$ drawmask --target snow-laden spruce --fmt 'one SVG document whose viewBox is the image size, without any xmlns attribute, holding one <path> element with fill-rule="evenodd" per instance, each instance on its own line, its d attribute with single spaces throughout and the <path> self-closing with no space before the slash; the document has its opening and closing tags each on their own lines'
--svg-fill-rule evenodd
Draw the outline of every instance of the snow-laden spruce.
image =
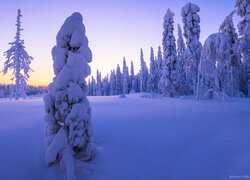
<svg viewBox="0 0 250 180">
<path fill-rule="evenodd" d="M 199 43 L 200 31 L 200 27 L 199 22 L 200 24 L 200 18 L 198 14 L 200 10 L 200 8 L 196 5 L 192 3 L 187 3 L 182 9 L 181 13 L 182 17 L 182 20 L 184 24 L 184 36 L 186 39 L 186 43 L 187 45 L 185 53 L 185 58 L 187 62 L 187 66 L 186 73 L 187 81 L 190 87 L 190 90 L 194 92 L 192 93 L 195 94 L 196 85 L 197 81 L 198 68 L 201 52 L 202 46 L 200 42 Z"/>
<path fill-rule="evenodd" d="M 109 75 L 108 74 L 103 78 L 102 85 L 102 95 L 105 96 L 109 96 L 110 94 L 109 95 L 110 91 L 109 78 L 108 77 Z"/>
<path fill-rule="evenodd" d="M 85 34 L 85 28 L 82 22 L 82 18 L 81 14 L 76 12 L 66 19 L 59 31 L 56 37 L 56 46 L 54 46 L 52 50 L 53 64 L 55 76 L 52 83 L 49 86 L 48 93 L 44 98 L 46 115 L 45 115 L 44 119 L 47 123 L 45 130 L 45 136 L 46 154 L 45 159 L 48 165 L 51 165 L 59 160 L 61 161 L 61 165 L 66 171 L 67 179 L 75 179 L 75 172 L 80 170 L 89 171 L 89 165 L 83 162 L 91 160 L 94 152 L 93 133 L 93 129 L 91 121 L 91 109 L 86 95 L 87 91 L 87 87 L 85 79 L 90 73 L 90 68 L 88 64 L 92 59 L 92 53 L 88 46 L 88 40 Z"/>
<path fill-rule="evenodd" d="M 160 85 L 161 87 L 160 82 L 160 81 L 162 73 L 163 58 L 162 57 L 161 46 L 158 46 L 157 59 L 157 93 L 160 93 Z"/>
<path fill-rule="evenodd" d="M 240 55 L 238 51 L 238 44 L 239 46 L 238 39 L 238 35 L 234 26 L 233 19 L 233 14 L 236 12 L 234 11 L 228 15 L 222 23 L 219 29 L 219 31 L 229 36 L 231 45 L 232 47 L 232 56 L 231 61 L 233 81 L 232 83 L 233 83 L 232 91 L 227 95 L 234 96 L 239 95 L 240 86 L 240 67 L 241 63 L 240 59 Z"/>
<path fill-rule="evenodd" d="M 216 33 L 209 36 L 206 40 L 204 46 L 202 50 L 201 59 L 199 66 L 198 80 L 197 89 L 197 93 L 196 95 L 197 99 L 206 98 L 212 99 L 223 100 L 227 97 L 227 94 L 231 93 L 233 85 L 232 86 L 233 79 L 232 74 L 231 59 L 232 55 L 231 50 L 231 45 L 229 36 L 223 33 Z"/>
<path fill-rule="evenodd" d="M 96 75 L 96 94 L 97 96 L 101 96 L 101 85 L 102 81 L 101 76 L 101 71 L 100 73 L 98 69 Z"/>
<path fill-rule="evenodd" d="M 123 93 L 123 79 L 119 64 L 117 64 L 116 75 L 116 94 L 119 95 Z"/>
<path fill-rule="evenodd" d="M 131 91 L 131 93 L 136 91 L 133 89 L 133 82 L 135 78 L 134 69 L 133 61 L 131 61 L 130 69 L 129 84 L 129 92 L 130 90 L 129 94 Z"/>
<path fill-rule="evenodd" d="M 148 69 L 145 61 L 144 60 L 143 51 L 144 50 L 140 49 L 140 64 L 141 68 L 139 73 L 140 81 L 140 92 L 147 92 L 147 88 L 148 74 Z"/>
<path fill-rule="evenodd" d="M 110 77 L 110 95 L 115 95 L 116 93 L 116 79 L 115 70 L 113 70 L 115 69 L 111 70 Z"/>
<path fill-rule="evenodd" d="M 129 77 L 128 68 L 126 64 L 126 60 L 124 56 L 123 61 L 123 69 L 122 76 L 123 90 L 123 94 L 128 94 L 128 79 Z"/>
<path fill-rule="evenodd" d="M 173 16 L 174 18 L 174 13 L 169 10 L 171 9 L 168 9 L 164 17 L 163 30 L 164 28 L 162 44 L 163 44 L 163 59 L 162 72 L 160 82 L 160 92 L 165 95 L 170 97 L 174 97 L 176 94 L 177 87 L 178 83 L 177 76 L 177 60 L 176 49 L 175 38 L 173 33 L 174 29 L 174 23 Z"/>
<path fill-rule="evenodd" d="M 242 70 L 243 74 L 241 86 L 241 90 L 245 93 L 247 94 L 248 92 L 248 97 L 250 97 L 250 0 L 236 0 L 236 4 L 237 14 L 241 17 L 241 21 L 239 22 L 238 27 L 240 37 L 239 38 L 240 48 L 240 52 L 242 56 Z"/>
<path fill-rule="evenodd" d="M 178 86 L 176 94 L 179 95 L 186 95 L 188 90 L 187 86 L 186 85 L 186 62 L 184 57 L 185 49 L 186 48 L 185 45 L 183 37 L 181 28 L 179 24 L 178 25 L 178 30 L 177 47 L 177 72 Z"/>
<path fill-rule="evenodd" d="M 26 95 L 25 89 L 26 89 L 27 80 L 29 79 L 29 72 L 32 71 L 30 67 L 30 64 L 33 58 L 26 52 L 24 44 L 24 40 L 21 40 L 21 31 L 23 30 L 21 27 L 21 17 L 22 17 L 20 8 L 19 10 L 18 8 L 18 12 L 16 24 L 17 30 L 14 42 L 9 43 L 11 46 L 11 48 L 5 52 L 4 53 L 4 57 L 5 55 L 7 60 L 6 60 L 4 64 L 3 74 L 6 74 L 9 70 L 13 69 L 13 76 L 11 80 L 16 82 L 15 83 L 13 93 L 14 98 L 17 100 L 21 95 L 24 99 Z"/>
<path fill-rule="evenodd" d="M 147 85 L 148 92 L 150 92 L 157 93 L 158 89 L 157 78 L 157 63 L 154 56 L 154 51 L 152 47 L 151 46 L 150 59 L 150 69 Z"/>
</svg>

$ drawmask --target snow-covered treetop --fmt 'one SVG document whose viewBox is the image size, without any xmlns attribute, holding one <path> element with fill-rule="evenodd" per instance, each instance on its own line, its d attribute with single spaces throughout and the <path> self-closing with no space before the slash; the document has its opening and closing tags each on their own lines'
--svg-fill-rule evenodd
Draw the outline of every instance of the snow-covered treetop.
<svg viewBox="0 0 250 180">
<path fill-rule="evenodd" d="M 182 33 L 181 27 L 178 23 L 178 32 L 177 47 L 177 51 L 178 55 L 183 55 L 185 50 L 185 45 Z"/>
<path fill-rule="evenodd" d="M 209 61 L 214 63 L 212 64 L 217 64 L 217 66 L 220 64 L 226 64 L 226 61 L 230 61 L 231 54 L 231 46 L 229 42 L 230 42 L 228 35 L 227 35 L 223 33 L 214 33 L 216 34 L 211 34 L 206 40 L 202 51 L 202 55 L 201 59 L 204 61 Z"/>
<path fill-rule="evenodd" d="M 142 47 L 140 50 L 140 57 L 141 67 L 141 71 L 146 71 L 147 69 L 146 62 L 144 61 L 144 57 Z"/>
<path fill-rule="evenodd" d="M 134 77 L 134 68 L 133 61 L 131 61 L 130 75 L 133 77 Z"/>
<path fill-rule="evenodd" d="M 20 20 L 22 16 L 21 14 L 21 10 L 19 8 L 18 10 L 17 21 L 16 22 L 17 30 L 15 39 L 19 41 L 20 39 L 20 34 L 21 36 L 20 32 L 24 29 L 21 28 L 21 20 Z"/>
<path fill-rule="evenodd" d="M 124 56 L 123 59 L 123 73 L 125 73 L 127 67 L 126 62 L 126 60 Z"/>
<path fill-rule="evenodd" d="M 199 22 L 200 24 L 200 18 L 198 14 L 198 13 L 200 10 L 199 6 L 196 5 L 192 3 L 187 3 L 182 9 L 181 13 L 182 17 L 182 20 L 184 24 L 184 37 L 185 37 L 187 41 L 187 45 L 192 44 L 193 40 L 196 43 L 195 41 L 199 41 L 200 33 L 200 27 Z"/>
<path fill-rule="evenodd" d="M 68 52 L 70 56 L 71 54 L 72 53 L 76 53 L 75 54 L 80 57 L 77 58 L 80 59 L 86 63 L 88 63 L 92 61 L 92 53 L 88 46 L 88 40 L 85 34 L 85 28 L 82 22 L 83 19 L 80 13 L 76 12 L 71 15 L 71 16 L 67 18 L 57 34 L 56 39 L 57 45 L 52 49 L 52 53 L 54 62 L 54 71 L 56 76 L 61 70 L 66 62 L 66 60 L 67 56 L 65 56 Z M 90 70 L 89 66 L 85 66 L 88 68 L 86 68 L 84 73 L 86 76 L 90 74 Z M 74 59 L 72 55 L 72 58 L 69 57 L 68 63 L 73 63 Z"/>
<path fill-rule="evenodd" d="M 241 16 L 243 18 L 242 21 L 240 21 L 238 25 L 239 33 L 241 35 L 245 35 L 249 36 L 250 34 L 250 0 L 236 0 L 236 5 L 235 5 L 237 9 L 237 14 Z"/>
<path fill-rule="evenodd" d="M 236 11 L 234 11 L 230 13 L 225 19 L 222 23 L 219 29 L 219 32 L 222 32 L 226 34 L 230 37 L 230 40 L 232 44 L 236 43 L 236 41 L 238 37 L 237 32 L 236 34 L 236 30 L 234 26 L 233 20 L 233 16 L 235 12 Z"/>
<path fill-rule="evenodd" d="M 161 46 L 158 46 L 157 58 L 158 62 L 159 60 L 162 61 L 162 57 Z"/>
<path fill-rule="evenodd" d="M 176 53 L 176 49 L 175 38 L 173 34 L 174 28 L 174 23 L 173 16 L 174 18 L 174 13 L 169 10 L 171 9 L 168 9 L 164 17 L 163 28 L 164 29 L 163 34 L 163 38 L 162 42 L 163 46 L 163 51 L 164 59 L 166 59 L 170 56 L 174 55 L 175 57 Z"/>
<path fill-rule="evenodd" d="M 143 51 L 141 47 L 140 52 L 140 57 L 141 65 L 143 61 L 144 63 Z"/>
<path fill-rule="evenodd" d="M 247 14 L 249 14 L 250 8 L 250 0 L 236 0 L 236 5 L 235 5 L 237 8 L 237 14 L 241 16 L 242 17 L 243 17 Z"/>
<path fill-rule="evenodd" d="M 29 76 L 28 73 L 33 70 L 29 67 L 33 58 L 26 52 L 24 44 L 24 40 L 21 40 L 21 31 L 23 30 L 21 27 L 21 18 L 22 16 L 21 11 L 22 10 L 18 9 L 18 12 L 16 24 L 17 29 L 15 39 L 15 41 L 8 44 L 12 45 L 11 46 L 11 48 L 5 52 L 4 51 L 4 56 L 6 56 L 6 60 L 7 59 L 4 65 L 4 68 L 3 73 L 5 74 L 7 73 L 9 69 L 13 68 L 14 71 L 13 74 L 19 73 L 20 78 L 23 78 L 23 82 L 24 81 L 28 80 Z M 22 69 L 24 73 L 22 75 L 21 72 Z M 12 80 L 14 79 L 13 77 Z"/>
<path fill-rule="evenodd" d="M 168 9 L 164 17 L 164 21 L 168 21 L 173 20 L 173 18 L 175 14 L 168 8 Z"/>
</svg>

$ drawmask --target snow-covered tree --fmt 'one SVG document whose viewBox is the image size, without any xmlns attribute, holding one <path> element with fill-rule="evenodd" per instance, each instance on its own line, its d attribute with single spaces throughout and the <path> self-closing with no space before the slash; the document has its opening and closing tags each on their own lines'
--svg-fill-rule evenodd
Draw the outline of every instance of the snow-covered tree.
<svg viewBox="0 0 250 180">
<path fill-rule="evenodd" d="M 178 23 L 177 28 L 178 26 L 178 31 L 177 46 L 177 54 L 180 55 L 184 56 L 185 50 L 186 49 L 184 41 L 183 36 L 182 30 L 180 25 Z"/>
<path fill-rule="evenodd" d="M 92 91 L 92 96 L 96 96 L 97 92 L 96 94 L 96 81 L 92 75 L 91 80 L 91 85 L 92 89 L 93 93 Z"/>
<path fill-rule="evenodd" d="M 7 60 L 6 60 L 4 64 L 4 66 L 3 73 L 6 74 L 9 70 L 13 69 L 13 76 L 11 80 L 15 81 L 14 92 L 14 96 L 16 100 L 21 96 L 25 97 L 26 93 L 25 91 L 26 87 L 27 81 L 29 78 L 29 72 L 32 71 L 30 67 L 30 64 L 33 58 L 26 52 L 24 44 L 24 40 L 21 40 L 21 31 L 23 30 L 21 27 L 21 17 L 22 17 L 20 8 L 19 10 L 18 8 L 18 12 L 16 24 L 17 30 L 14 42 L 9 43 L 11 46 L 11 48 L 5 52 L 4 53 L 4 57 L 5 55 Z"/>
<path fill-rule="evenodd" d="M 238 42 L 237 44 L 238 39 L 238 35 L 234 26 L 233 19 L 233 14 L 236 12 L 234 11 L 228 15 L 222 23 L 219 29 L 219 31 L 229 36 L 232 48 L 232 54 L 231 62 L 233 77 L 233 83 L 232 96 L 237 96 L 235 95 L 239 94 L 240 76 L 240 66 L 241 64 L 240 59 L 240 55 L 238 52 Z"/>
<path fill-rule="evenodd" d="M 123 79 L 119 64 L 117 65 L 116 74 L 116 94 L 119 95 L 123 93 L 123 82 L 122 84 L 123 80 Z"/>
<path fill-rule="evenodd" d="M 157 93 L 158 84 L 157 83 L 157 63 L 154 56 L 154 52 L 152 47 L 151 46 L 150 59 L 150 71 L 148 79 L 147 86 L 148 92 L 152 92 Z"/>
<path fill-rule="evenodd" d="M 133 89 L 132 86 L 133 81 L 135 76 L 134 72 L 134 68 L 133 61 L 131 61 L 130 71 L 129 80 L 129 89 L 128 87 L 129 91 L 129 92 Z"/>
<path fill-rule="evenodd" d="M 173 22 L 174 13 L 169 10 L 171 9 L 168 9 L 164 17 L 163 30 L 164 28 L 162 44 L 163 44 L 163 70 L 160 82 L 160 87 L 161 93 L 162 93 L 167 96 L 171 96 L 172 97 L 176 95 L 177 85 L 178 87 L 177 72 L 177 62 L 176 49 L 175 38 L 173 33 L 174 27 L 174 20 Z"/>
<path fill-rule="evenodd" d="M 182 9 L 181 16 L 182 14 L 182 20 L 184 24 L 184 36 L 186 39 L 186 44 L 187 46 L 185 52 L 185 60 L 187 64 L 187 68 L 186 73 L 187 82 L 191 88 L 189 89 L 193 91 L 193 95 L 195 92 L 197 81 L 198 68 L 201 52 L 202 46 L 200 42 L 199 43 L 200 31 L 200 27 L 199 22 L 200 24 L 200 18 L 198 14 L 200 10 L 200 8 L 196 5 L 192 3 L 187 3 Z"/>
<path fill-rule="evenodd" d="M 110 74 L 110 95 L 115 95 L 116 93 L 116 79 L 115 70 L 112 70 Z"/>
<path fill-rule="evenodd" d="M 178 30 L 177 47 L 177 76 L 178 82 L 177 95 L 184 95 L 186 94 L 188 90 L 186 84 L 186 65 L 184 56 L 185 50 L 186 49 L 183 37 L 181 28 L 179 24 L 178 25 Z"/>
<path fill-rule="evenodd" d="M 80 13 L 76 12 L 65 20 L 56 37 L 56 46 L 53 47 L 52 52 L 54 72 L 55 76 L 52 83 L 49 85 L 48 92 L 44 98 L 46 115 L 45 115 L 44 119 L 47 123 L 45 130 L 45 139 L 46 153 L 45 158 L 48 165 L 51 165 L 59 160 L 61 161 L 61 165 L 66 171 L 67 179 L 75 179 L 75 175 L 74 172 L 81 170 L 88 171 L 90 167 L 84 162 L 92 159 L 94 149 L 94 145 L 92 137 L 93 131 L 91 120 L 91 109 L 86 95 L 87 91 L 87 87 L 85 79 L 90 73 L 90 68 L 88 64 L 92 59 L 92 53 L 88 46 L 88 40 L 85 34 L 85 28 L 82 22 L 82 17 Z"/>
<path fill-rule="evenodd" d="M 227 15 L 225 19 L 220 26 L 219 31 L 220 32 L 221 32 L 228 35 L 232 44 L 235 44 L 238 38 L 238 33 L 237 35 L 236 30 L 234 26 L 233 20 L 233 16 L 235 12 L 234 10 L 233 12 L 231 12 L 228 16 Z"/>
<path fill-rule="evenodd" d="M 145 60 L 144 62 L 143 52 L 141 48 L 140 53 L 140 63 L 141 67 L 140 72 L 140 92 L 146 92 L 147 90 L 148 73 L 148 69 Z"/>
<path fill-rule="evenodd" d="M 158 46 L 157 59 L 157 87 L 158 85 L 157 90 L 157 92 L 160 93 L 160 81 L 162 74 L 163 69 L 162 67 L 163 61 L 161 49 L 161 46 Z"/>
<path fill-rule="evenodd" d="M 101 75 L 101 71 L 100 73 L 98 69 L 97 71 L 96 78 L 96 94 L 97 96 L 101 96 L 102 95 L 101 90 L 102 86 L 101 88 L 101 79 L 102 81 Z"/>
<path fill-rule="evenodd" d="M 248 97 L 250 97 L 250 0 L 236 0 L 236 5 L 237 13 L 241 18 L 241 20 L 238 25 L 239 32 L 240 38 L 239 37 L 240 48 L 240 52 L 242 56 L 242 69 L 243 73 L 241 74 L 245 75 L 242 77 L 241 90 L 247 94 L 248 92 Z"/>
<path fill-rule="evenodd" d="M 233 78 L 232 77 L 231 59 L 232 55 L 231 46 L 229 36 L 223 33 L 217 33 L 209 36 L 206 40 L 202 50 L 201 60 L 199 66 L 198 80 L 197 89 L 197 93 L 196 95 L 197 99 L 206 97 L 207 98 L 212 98 L 220 100 L 227 95 L 224 94 L 230 95 L 233 86 L 232 83 Z"/>
<path fill-rule="evenodd" d="M 128 68 L 126 64 L 126 60 L 124 56 L 123 61 L 123 70 L 122 74 L 123 78 L 122 77 L 123 89 L 123 94 L 128 94 L 128 83 L 129 77 Z"/>
<path fill-rule="evenodd" d="M 103 83 L 102 88 L 102 95 L 105 96 L 109 96 L 110 90 L 110 86 L 108 77 L 110 76 L 108 75 L 106 75 L 103 80 L 102 85 Z"/>
</svg>

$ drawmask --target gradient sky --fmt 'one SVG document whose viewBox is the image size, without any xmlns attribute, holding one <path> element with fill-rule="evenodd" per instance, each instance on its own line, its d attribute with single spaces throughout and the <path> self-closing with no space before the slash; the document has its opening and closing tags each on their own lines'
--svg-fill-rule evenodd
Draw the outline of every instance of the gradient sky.
<svg viewBox="0 0 250 180">
<path fill-rule="evenodd" d="M 5 58 L 2 53 L 10 47 L 8 43 L 14 41 L 16 30 L 15 24 L 17 13 L 17 9 L 20 8 L 23 16 L 21 20 L 23 29 L 21 37 L 25 42 L 26 50 L 34 59 L 30 67 L 35 71 L 29 74 L 31 77 L 28 84 L 39 85 L 48 85 L 52 80 L 53 76 L 53 70 L 51 52 L 52 47 L 55 45 L 55 38 L 58 31 L 66 18 L 76 11 L 80 12 L 83 16 L 83 22 L 86 28 L 86 34 L 89 40 L 89 45 L 93 54 L 93 61 L 90 65 L 92 69 L 92 74 L 96 75 L 96 68 L 100 69 L 103 75 L 110 72 L 111 69 L 115 68 L 118 63 L 122 65 L 122 60 L 125 55 L 128 65 L 133 60 L 135 67 L 135 71 L 138 71 L 139 67 L 140 48 L 143 48 L 145 60 L 149 65 L 149 54 L 151 45 L 156 50 L 159 45 L 161 45 L 163 28 L 162 29 L 163 17 L 169 7 L 175 14 L 174 20 L 175 22 L 175 32 L 177 29 L 177 24 L 183 25 L 181 19 L 181 8 L 188 2 L 192 2 L 198 5 L 201 9 L 199 14 L 201 19 L 201 34 L 200 41 L 203 43 L 206 37 L 210 34 L 217 32 L 220 25 L 224 19 L 234 8 L 235 0 L 159 0 L 40 0 L 9 0 L 0 2 L 0 68 L 2 71 Z M 4 76 L 0 74 L 0 83 L 10 83 L 10 74 Z M 235 17 L 235 24 L 239 21 L 239 17 Z"/>
</svg>

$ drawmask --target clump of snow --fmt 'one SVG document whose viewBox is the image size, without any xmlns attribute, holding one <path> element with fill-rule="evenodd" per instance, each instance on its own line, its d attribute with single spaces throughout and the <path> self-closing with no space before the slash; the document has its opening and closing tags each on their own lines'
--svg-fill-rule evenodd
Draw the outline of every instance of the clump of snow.
<svg viewBox="0 0 250 180">
<path fill-rule="evenodd" d="M 146 98 L 155 99 L 161 99 L 162 98 L 162 94 L 152 93 L 143 93 L 139 96 L 142 98 Z"/>
</svg>

